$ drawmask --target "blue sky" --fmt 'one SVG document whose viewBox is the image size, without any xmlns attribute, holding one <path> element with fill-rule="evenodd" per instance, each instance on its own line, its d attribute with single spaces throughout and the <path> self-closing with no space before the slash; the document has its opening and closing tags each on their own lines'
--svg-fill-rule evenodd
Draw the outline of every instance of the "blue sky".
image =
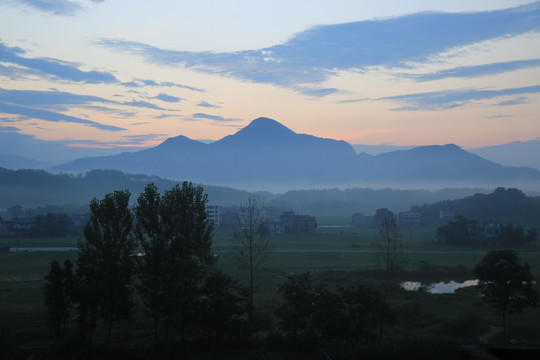
<svg viewBox="0 0 540 360">
<path fill-rule="evenodd" d="M 259 116 L 271 117 L 297 132 L 343 140 L 356 144 L 426 145 L 451 143 L 470 148 L 537 139 L 540 135 L 540 1 L 383 1 L 375 4 L 371 1 L 158 1 L 32 1 L 0 0 L 0 151 L 57 163 L 88 154 L 118 153 L 156 145 L 171 136 L 184 135 L 193 139 L 216 140 L 234 132 Z"/>
</svg>

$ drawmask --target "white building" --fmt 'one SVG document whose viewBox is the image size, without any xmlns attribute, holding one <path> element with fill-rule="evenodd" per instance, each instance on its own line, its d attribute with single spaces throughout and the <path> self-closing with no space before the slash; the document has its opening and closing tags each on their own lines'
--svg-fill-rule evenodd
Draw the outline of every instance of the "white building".
<svg viewBox="0 0 540 360">
<path fill-rule="evenodd" d="M 213 222 L 214 226 L 218 227 L 221 223 L 221 213 L 220 206 L 216 205 L 206 205 L 206 209 L 208 218 L 209 221 Z"/>
</svg>

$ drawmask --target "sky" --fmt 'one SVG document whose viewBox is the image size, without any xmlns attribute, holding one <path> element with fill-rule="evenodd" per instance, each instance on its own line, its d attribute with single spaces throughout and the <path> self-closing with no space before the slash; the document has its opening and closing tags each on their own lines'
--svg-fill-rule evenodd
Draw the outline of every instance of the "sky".
<svg viewBox="0 0 540 360">
<path fill-rule="evenodd" d="M 203 141 L 219 140 L 262 116 L 274 119 L 296 132 L 347 141 L 352 144 L 410 146 L 454 143 L 466 149 L 540 138 L 540 2 L 505 0 L 404 1 L 400 0 L 370 1 L 357 0 L 303 1 L 162 0 L 158 1 L 113 0 L 0 0 L 0 154 L 14 154 L 56 164 L 83 156 L 131 151 L 157 145 L 168 138 L 180 135 Z"/>
</svg>

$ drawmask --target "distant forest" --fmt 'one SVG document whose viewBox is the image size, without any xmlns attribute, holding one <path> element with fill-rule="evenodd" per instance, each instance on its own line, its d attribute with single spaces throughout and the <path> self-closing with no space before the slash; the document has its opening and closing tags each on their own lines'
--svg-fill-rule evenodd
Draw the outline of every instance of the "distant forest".
<svg viewBox="0 0 540 360">
<path fill-rule="evenodd" d="M 494 222 L 502 224 L 520 224 L 526 226 L 538 226 L 540 223 L 540 197 L 536 197 L 528 196 L 518 189 L 512 188 L 506 189 L 501 187 L 496 189 L 491 193 L 487 194 L 478 193 L 461 199 L 440 201 L 433 204 L 417 205 L 411 207 L 411 211 L 420 213 L 423 225 L 440 225 L 446 223 L 449 219 L 439 219 L 441 210 L 453 212 L 456 216 L 460 215 L 468 219 L 483 223 Z"/>
<path fill-rule="evenodd" d="M 452 210 L 458 215 L 481 222 L 486 221 L 491 218 L 504 223 L 513 223 L 527 225 L 539 225 L 540 198 L 536 196 L 529 196 L 516 189 L 444 189 L 435 191 L 425 190 L 375 189 L 353 188 L 344 190 L 338 189 L 293 190 L 280 194 L 260 191 L 255 193 L 265 201 L 265 205 L 282 209 L 288 209 L 319 217 L 349 217 L 358 212 L 371 216 L 380 208 L 387 208 L 396 213 L 409 210 L 421 213 L 423 225 L 439 225 L 439 210 Z M 5 216 L 5 210 L 15 205 L 19 205 L 26 209 L 33 208 L 32 216 L 54 212 L 78 213 L 88 211 L 88 205 L 93 197 L 100 198 L 113 191 L 127 189 L 131 192 L 133 202 L 149 182 L 161 189 L 172 188 L 177 182 L 153 176 L 128 174 L 115 170 L 94 170 L 84 174 L 52 174 L 43 170 L 11 170 L 0 168 L 0 188 L 2 192 L 0 199 L 0 210 Z M 201 184 L 208 195 L 209 204 L 224 206 L 237 206 L 248 198 L 249 192 L 225 187 Z"/>
</svg>

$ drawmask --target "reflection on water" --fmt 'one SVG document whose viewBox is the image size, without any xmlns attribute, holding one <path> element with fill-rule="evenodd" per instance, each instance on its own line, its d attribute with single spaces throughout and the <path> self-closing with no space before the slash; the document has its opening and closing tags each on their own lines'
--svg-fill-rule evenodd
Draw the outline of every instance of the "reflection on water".
<svg viewBox="0 0 540 360">
<path fill-rule="evenodd" d="M 401 283 L 401 287 L 405 289 L 405 290 L 414 291 L 424 288 L 428 292 L 434 294 L 438 294 L 453 293 L 456 289 L 465 287 L 474 286 L 478 285 L 478 279 L 472 280 L 467 280 L 463 282 L 450 281 L 433 283 L 428 285 L 420 282 L 408 281 Z"/>
</svg>

